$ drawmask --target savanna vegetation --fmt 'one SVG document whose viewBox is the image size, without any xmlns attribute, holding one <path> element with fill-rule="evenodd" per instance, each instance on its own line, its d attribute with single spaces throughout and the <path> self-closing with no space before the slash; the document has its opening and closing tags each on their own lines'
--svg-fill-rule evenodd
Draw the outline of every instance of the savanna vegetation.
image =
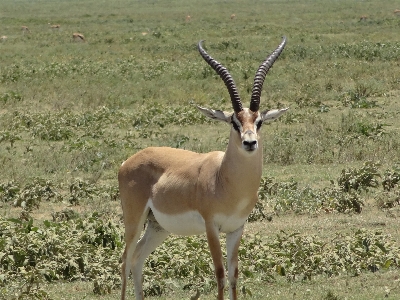
<svg viewBox="0 0 400 300">
<path fill-rule="evenodd" d="M 397 299 L 400 295 L 400 37 L 400 16 L 393 11 L 400 8 L 399 1 L 313 0 L 156 1 L 1 0 L 0 25 L 0 57 L 0 299 L 99 299 L 117 299 L 120 286 L 120 259 L 124 245 L 117 182 L 117 169 L 127 157 L 150 145 L 177 147 L 202 152 L 226 149 L 229 128 L 225 125 L 207 120 L 195 109 L 194 103 L 217 109 L 231 110 L 230 99 L 222 81 L 197 53 L 196 44 L 202 38 L 209 53 L 228 68 L 235 80 L 244 103 L 248 103 L 254 74 L 260 63 L 279 43 L 283 34 L 289 39 L 286 48 L 267 76 L 261 99 L 261 108 L 290 107 L 289 113 L 262 129 L 264 149 L 264 173 L 259 192 L 260 200 L 248 220 L 240 249 L 240 297 L 250 299 Z M 204 236 L 186 237 L 172 236 L 147 259 L 144 271 L 144 288 L 149 299 L 188 299 L 198 293 L 202 299 L 214 299 L 216 292 L 211 260 Z M 73 32 L 83 33 L 87 42 L 73 42 Z M 133 299 L 132 282 L 128 292 Z M 60 24 L 60 28 L 51 28 L 51 24 Z"/>
</svg>

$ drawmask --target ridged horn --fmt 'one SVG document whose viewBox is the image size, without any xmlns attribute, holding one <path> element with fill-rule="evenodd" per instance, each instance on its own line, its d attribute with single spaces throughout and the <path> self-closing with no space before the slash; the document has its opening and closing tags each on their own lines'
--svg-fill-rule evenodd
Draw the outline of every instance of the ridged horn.
<svg viewBox="0 0 400 300">
<path fill-rule="evenodd" d="M 250 110 L 254 112 L 258 111 L 259 109 L 260 100 L 262 88 L 266 75 L 272 66 L 283 50 L 286 44 L 286 37 L 284 36 L 282 41 L 278 47 L 274 51 L 260 66 L 258 70 L 255 75 L 250 104 Z"/>
<path fill-rule="evenodd" d="M 236 85 L 232 77 L 228 71 L 224 66 L 214 59 L 203 49 L 202 45 L 203 39 L 198 44 L 198 48 L 199 52 L 203 58 L 216 72 L 221 78 L 224 82 L 227 88 L 230 95 L 232 104 L 234 111 L 238 113 L 243 110 L 242 104 L 237 89 Z"/>
</svg>

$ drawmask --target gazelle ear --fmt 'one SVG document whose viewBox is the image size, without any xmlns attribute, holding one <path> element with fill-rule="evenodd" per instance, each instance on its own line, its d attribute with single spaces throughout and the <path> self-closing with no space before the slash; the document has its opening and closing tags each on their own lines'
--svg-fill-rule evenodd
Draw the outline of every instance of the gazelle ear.
<svg viewBox="0 0 400 300">
<path fill-rule="evenodd" d="M 198 109 L 206 116 L 212 119 L 225 122 L 227 123 L 231 123 L 231 118 L 233 114 L 234 113 L 231 113 L 219 110 L 215 110 L 197 106 Z"/>
<path fill-rule="evenodd" d="M 274 120 L 278 118 L 288 110 L 290 108 L 283 108 L 285 109 L 280 109 L 268 110 L 261 112 L 261 117 L 263 122 L 269 122 Z"/>
</svg>

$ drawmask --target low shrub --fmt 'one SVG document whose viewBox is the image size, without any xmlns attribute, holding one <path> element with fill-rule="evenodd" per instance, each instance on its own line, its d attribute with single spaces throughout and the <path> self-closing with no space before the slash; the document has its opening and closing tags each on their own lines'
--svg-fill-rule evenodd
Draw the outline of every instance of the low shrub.
<svg viewBox="0 0 400 300">
<path fill-rule="evenodd" d="M 32 219 L 27 221 L 0 218 L 0 295 L 8 299 L 17 293 L 25 292 L 30 296 L 41 295 L 39 299 L 46 299 L 47 295 L 41 287 L 44 282 L 63 280 L 83 280 L 92 282 L 94 294 L 107 294 L 113 289 L 120 287 L 120 260 L 124 246 L 122 225 L 95 212 L 87 218 L 80 217 L 67 221 L 56 222 L 46 221 L 40 226 L 33 223 Z M 358 229 L 349 234 L 337 234 L 331 241 L 325 241 L 314 235 L 304 235 L 282 232 L 272 238 L 267 239 L 260 234 L 252 234 L 243 238 L 239 250 L 239 258 L 241 262 L 240 275 L 244 284 L 256 276 L 265 281 L 273 281 L 278 276 L 284 276 L 291 281 L 299 279 L 311 279 L 317 275 L 335 276 L 341 274 L 357 275 L 361 272 L 400 267 L 400 250 L 390 236 L 377 231 Z M 166 294 L 169 288 L 174 287 L 207 293 L 215 287 L 214 273 L 207 243 L 205 236 L 169 238 L 152 253 L 146 261 L 144 268 L 144 291 L 147 296 Z M 225 243 L 222 238 L 221 244 L 225 249 Z"/>
</svg>

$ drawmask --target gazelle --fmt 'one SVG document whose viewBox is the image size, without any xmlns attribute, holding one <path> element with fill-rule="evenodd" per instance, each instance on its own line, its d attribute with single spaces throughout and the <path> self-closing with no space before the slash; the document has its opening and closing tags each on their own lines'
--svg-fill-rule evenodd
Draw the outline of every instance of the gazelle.
<svg viewBox="0 0 400 300">
<path fill-rule="evenodd" d="M 185 19 L 186 22 L 190 22 L 191 20 L 191 16 L 189 15 L 187 15 Z"/>
<path fill-rule="evenodd" d="M 122 259 L 122 285 L 121 300 L 125 299 L 128 275 L 132 272 L 136 299 L 143 299 L 142 280 L 142 269 L 145 260 L 152 251 L 165 240 L 170 233 L 180 235 L 197 235 L 205 232 L 215 269 L 218 289 L 218 299 L 222 299 L 225 285 L 225 272 L 219 236 L 221 232 L 226 233 L 227 258 L 230 299 L 237 299 L 236 288 L 238 273 L 238 249 L 245 221 L 258 200 L 257 194 L 262 174 L 262 145 L 260 140 L 259 131 L 263 122 L 271 121 L 282 115 L 287 109 L 259 111 L 261 91 L 267 73 L 284 48 L 287 41 L 285 37 L 275 50 L 260 66 L 255 76 L 249 109 L 243 107 L 234 81 L 227 69 L 209 55 L 202 47 L 202 40 L 198 44 L 198 50 L 205 61 L 217 72 L 224 82 L 229 92 L 234 112 L 227 112 L 199 107 L 200 111 L 208 117 L 231 124 L 230 137 L 226 152 L 217 151 L 202 154 L 180 149 L 164 147 L 152 147 L 144 149 L 127 159 L 121 166 L 118 174 L 119 186 L 125 229 L 126 246 Z M 148 223 L 145 233 L 138 243 L 143 225 L 147 219 Z"/>
<path fill-rule="evenodd" d="M 79 33 L 73 33 L 73 36 L 72 34 L 73 41 L 78 42 L 84 42 L 86 41 L 84 35 Z"/>
<path fill-rule="evenodd" d="M 22 30 L 23 34 L 28 33 L 30 33 L 30 31 L 28 27 L 26 26 L 21 26 L 21 32 Z"/>
<path fill-rule="evenodd" d="M 61 26 L 61 25 L 58 24 L 50 25 L 50 22 L 49 24 L 51 29 L 54 30 L 59 30 Z"/>
<path fill-rule="evenodd" d="M 400 15 L 400 9 L 395 9 L 393 12 L 394 14 L 399 15 Z"/>
<path fill-rule="evenodd" d="M 236 16 L 235 14 L 231 14 L 230 19 L 233 20 L 237 17 Z"/>
<path fill-rule="evenodd" d="M 0 37 L 0 41 L 3 42 L 5 42 L 8 38 L 8 37 L 4 35 Z"/>
<path fill-rule="evenodd" d="M 362 22 L 360 21 L 365 21 L 369 18 L 368 17 L 367 15 L 361 15 L 359 21 Z"/>
</svg>

